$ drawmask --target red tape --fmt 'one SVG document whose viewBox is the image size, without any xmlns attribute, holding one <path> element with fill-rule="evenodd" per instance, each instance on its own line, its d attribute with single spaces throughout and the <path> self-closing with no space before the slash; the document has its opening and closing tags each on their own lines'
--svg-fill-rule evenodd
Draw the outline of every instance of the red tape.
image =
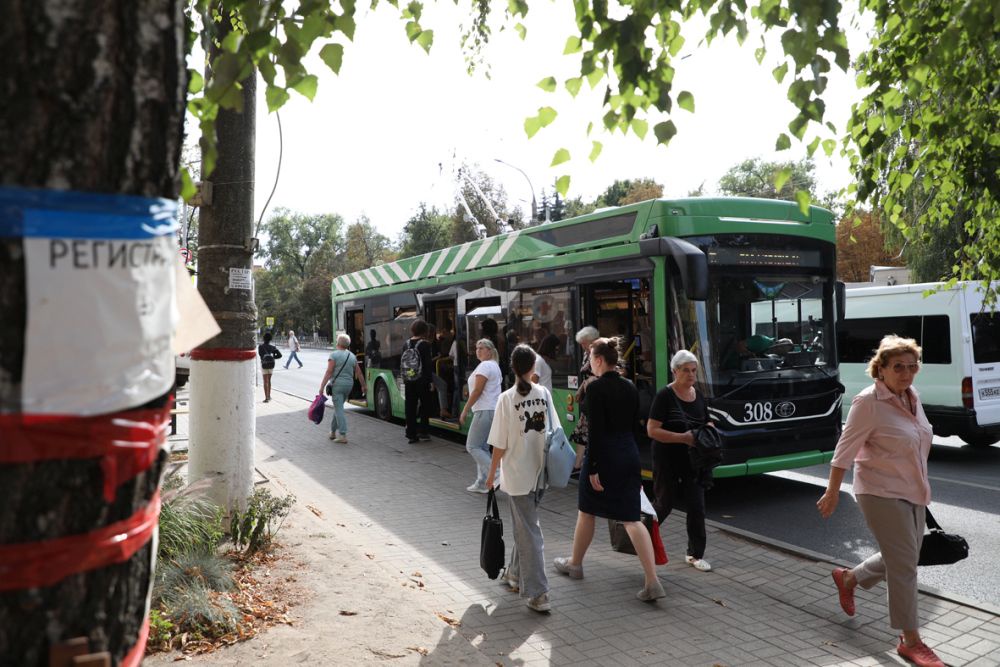
<svg viewBox="0 0 1000 667">
<path fill-rule="evenodd" d="M 0 415 L 0 464 L 20 464 L 51 460 L 99 458 L 104 475 L 103 494 L 105 501 L 112 502 L 119 486 L 152 466 L 167 436 L 172 400 L 161 409 L 133 410 L 92 417 L 57 415 Z"/>
<path fill-rule="evenodd" d="M 43 541 L 0 546 L 0 591 L 19 590 L 52 586 L 68 576 L 126 561 L 150 540 L 157 523 L 161 505 L 159 492 L 156 492 L 147 504 L 129 517 L 90 532 Z"/>
<path fill-rule="evenodd" d="M 149 620 L 148 615 L 144 620 L 136 642 L 120 663 L 120 667 L 138 667 L 141 663 L 144 657 L 149 631 Z"/>
</svg>

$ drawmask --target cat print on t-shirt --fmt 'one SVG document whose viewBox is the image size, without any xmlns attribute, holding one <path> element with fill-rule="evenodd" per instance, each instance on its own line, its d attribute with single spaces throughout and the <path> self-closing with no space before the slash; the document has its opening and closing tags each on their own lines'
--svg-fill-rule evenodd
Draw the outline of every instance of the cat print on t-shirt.
<svg viewBox="0 0 1000 667">
<path fill-rule="evenodd" d="M 524 424 L 524 433 L 535 431 L 540 433 L 545 431 L 545 418 L 547 407 L 547 401 L 543 398 L 536 398 L 517 401 L 514 404 L 514 409 L 518 413 L 518 417 Z"/>
</svg>

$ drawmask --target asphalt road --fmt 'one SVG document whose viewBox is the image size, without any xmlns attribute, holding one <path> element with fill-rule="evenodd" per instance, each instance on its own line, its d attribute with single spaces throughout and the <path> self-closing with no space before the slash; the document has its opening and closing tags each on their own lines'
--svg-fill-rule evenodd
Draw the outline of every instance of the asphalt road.
<svg viewBox="0 0 1000 667">
<path fill-rule="evenodd" d="M 856 562 L 873 553 L 876 546 L 850 493 L 850 473 L 845 481 L 840 504 L 834 516 L 827 520 L 820 519 L 815 504 L 825 486 L 828 470 L 825 465 L 753 477 L 719 480 L 708 496 L 708 515 L 711 520 L 817 552 L 837 561 Z M 936 438 L 929 463 L 933 498 L 932 512 L 946 531 L 961 534 L 970 544 L 970 557 L 955 565 L 920 568 L 920 582 L 944 592 L 1000 607 L 1000 502 L 1000 444 L 984 449 L 970 448 L 956 438 Z M 311 400 L 316 393 L 331 350 L 304 350 L 299 354 L 305 367 L 298 369 L 294 363 L 286 371 L 287 350 L 282 349 L 283 356 L 272 378 L 273 389 Z M 711 561 L 710 544 L 706 556 Z"/>
</svg>

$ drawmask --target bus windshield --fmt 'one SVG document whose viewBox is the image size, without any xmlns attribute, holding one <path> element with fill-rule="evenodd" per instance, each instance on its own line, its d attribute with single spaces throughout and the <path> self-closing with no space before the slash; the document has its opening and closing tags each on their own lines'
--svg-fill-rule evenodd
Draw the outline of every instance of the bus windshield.
<svg viewBox="0 0 1000 667">
<path fill-rule="evenodd" d="M 706 372 L 712 376 L 710 383 L 729 383 L 759 375 L 768 375 L 776 371 L 795 371 L 805 377 L 826 372 L 825 366 L 835 366 L 835 361 L 826 349 L 833 339 L 832 318 L 824 309 L 824 295 L 828 304 L 833 290 L 831 277 L 816 275 L 795 276 L 786 274 L 713 272 L 710 277 L 708 298 L 705 304 L 706 334 L 704 358 L 707 352 Z"/>
</svg>

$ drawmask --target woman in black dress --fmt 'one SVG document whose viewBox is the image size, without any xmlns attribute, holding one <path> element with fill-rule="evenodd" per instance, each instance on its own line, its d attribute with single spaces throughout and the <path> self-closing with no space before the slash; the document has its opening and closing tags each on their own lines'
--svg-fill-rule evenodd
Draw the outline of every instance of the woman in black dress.
<svg viewBox="0 0 1000 667">
<path fill-rule="evenodd" d="M 645 578 L 644 588 L 636 594 L 641 601 L 652 601 L 664 597 L 665 593 L 656 575 L 653 549 L 649 533 L 640 520 L 641 471 L 638 450 L 633 433 L 639 410 L 638 394 L 634 385 L 617 372 L 618 354 L 616 339 L 600 338 L 592 343 L 590 358 L 591 367 L 597 378 L 588 387 L 582 408 L 589 421 L 589 441 L 580 478 L 578 501 L 578 514 L 573 543 L 572 556 L 556 558 L 553 563 L 556 570 L 575 579 L 583 578 L 582 561 L 593 538 L 597 516 L 623 522 L 642 565 Z"/>
</svg>

